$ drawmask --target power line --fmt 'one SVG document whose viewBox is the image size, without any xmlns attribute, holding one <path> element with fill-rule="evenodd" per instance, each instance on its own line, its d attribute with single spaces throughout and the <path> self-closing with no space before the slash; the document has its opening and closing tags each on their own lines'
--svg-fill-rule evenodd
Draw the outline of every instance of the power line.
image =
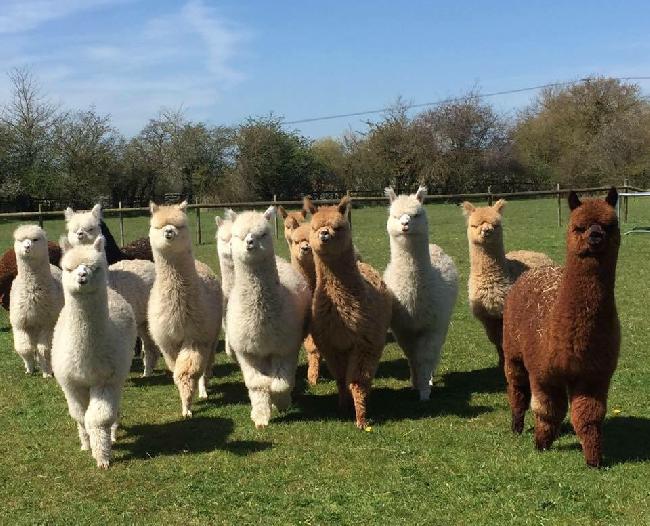
<svg viewBox="0 0 650 526">
<path fill-rule="evenodd" d="M 521 88 L 501 91 L 479 94 L 475 96 L 481 99 L 491 97 L 525 92 L 554 87 L 560 87 L 591 80 L 591 78 L 587 77 L 578 80 L 552 83 Z M 335 114 L 310 118 L 306 118 L 289 121 L 284 121 L 283 124 L 290 125 L 337 119 L 342 118 L 359 116 L 382 113 L 391 110 L 390 106 L 385 108 L 361 111 L 342 114 Z M 405 105 L 405 109 L 417 108 L 431 106 L 435 106 L 463 101 L 466 97 L 461 96 L 431 102 L 417 103 Z M 610 77 L 616 80 L 624 81 L 637 80 L 650 80 L 650 76 L 638 76 L 636 77 Z"/>
</svg>

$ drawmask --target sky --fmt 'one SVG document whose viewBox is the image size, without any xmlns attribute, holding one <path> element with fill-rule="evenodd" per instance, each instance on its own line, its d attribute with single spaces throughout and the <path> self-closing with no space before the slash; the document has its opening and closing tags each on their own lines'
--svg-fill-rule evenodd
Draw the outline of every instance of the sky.
<svg viewBox="0 0 650 526">
<path fill-rule="evenodd" d="M 495 2 L 349 0 L 345 1 L 145 0 L 0 0 L 0 103 L 8 99 L 10 86 L 7 74 L 14 67 L 29 66 L 49 99 L 65 108 L 84 109 L 93 106 L 100 114 L 110 114 L 114 126 L 127 137 L 135 134 L 162 109 L 182 109 L 189 119 L 217 125 L 234 125 L 249 116 L 276 114 L 287 121 L 384 108 L 401 96 L 406 102 L 421 103 L 462 95 L 473 89 L 486 93 L 577 79 L 593 75 L 624 76 L 650 76 L 650 1 Z M 312 138 L 365 130 L 365 121 L 375 114 L 286 126 Z M 511 116 L 531 102 L 535 91 L 487 99 L 500 111 Z M 650 80 L 638 81 L 645 94 L 650 93 Z"/>
</svg>

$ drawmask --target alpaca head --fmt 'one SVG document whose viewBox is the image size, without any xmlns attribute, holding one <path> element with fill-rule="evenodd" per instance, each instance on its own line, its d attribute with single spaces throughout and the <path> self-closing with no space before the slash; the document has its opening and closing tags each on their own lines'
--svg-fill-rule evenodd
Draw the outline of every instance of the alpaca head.
<svg viewBox="0 0 650 526">
<path fill-rule="evenodd" d="M 187 205 L 187 201 L 183 201 L 182 203 L 174 205 L 157 205 L 151 201 L 150 205 L 151 217 L 149 235 L 152 249 L 160 253 L 167 254 L 172 254 L 182 252 L 186 252 L 191 246 L 191 238 L 186 211 Z"/>
<path fill-rule="evenodd" d="M 232 258 L 231 247 L 231 240 L 233 219 L 235 215 L 234 211 L 232 209 L 228 209 L 224 215 L 224 218 L 217 216 L 215 217 L 215 221 L 217 228 L 215 238 L 217 242 L 217 250 L 219 257 Z"/>
<path fill-rule="evenodd" d="M 61 247 L 63 254 L 61 261 L 62 275 L 62 283 L 65 290 L 73 295 L 80 295 L 91 294 L 107 286 L 107 263 L 105 253 L 105 238 L 100 235 L 90 244 L 73 246 L 64 235 L 61 239 Z"/>
<path fill-rule="evenodd" d="M 493 206 L 480 207 L 476 207 L 467 201 L 462 204 L 463 208 L 463 212 L 467 221 L 467 235 L 470 243 L 477 245 L 493 246 L 502 244 L 502 212 L 506 202 L 504 199 L 499 199 Z"/>
<path fill-rule="evenodd" d="M 348 216 L 351 205 L 351 200 L 349 196 L 345 196 L 341 200 L 339 204 L 334 206 L 321 206 L 312 217 L 310 225 L 310 236 L 309 240 L 311 248 L 318 256 L 323 257 L 336 256 L 352 248 L 352 241 L 350 224 L 348 220 Z"/>
<path fill-rule="evenodd" d="M 299 211 L 287 212 L 283 206 L 278 207 L 278 211 L 283 219 L 284 225 L 284 231 L 285 239 L 291 247 L 291 240 L 292 232 L 300 226 L 305 220 L 307 212 L 305 209 Z"/>
<path fill-rule="evenodd" d="M 49 262 L 47 238 L 46 232 L 37 225 L 21 225 L 13 232 L 14 244 L 14 250 L 17 258 L 27 261 L 36 261 Z"/>
<path fill-rule="evenodd" d="M 571 212 L 567 234 L 567 252 L 582 258 L 591 257 L 597 259 L 605 255 L 617 255 L 620 242 L 620 231 L 615 207 L 618 199 L 618 193 L 613 187 L 605 199 L 589 199 L 582 202 L 575 192 L 571 192 L 568 199 Z"/>
<path fill-rule="evenodd" d="M 313 259 L 312 249 L 309 242 L 311 226 L 307 223 L 304 223 L 294 230 L 291 235 L 290 250 L 292 257 L 296 260 L 302 263 Z"/>
<path fill-rule="evenodd" d="M 232 225 L 231 247 L 233 260 L 241 261 L 248 264 L 266 260 L 274 260 L 274 252 L 271 222 L 275 217 L 275 209 L 272 205 L 264 213 L 249 211 L 236 215 Z"/>
<path fill-rule="evenodd" d="M 389 215 L 387 223 L 387 230 L 390 237 L 396 240 L 405 240 L 413 236 L 428 236 L 428 226 L 425 208 L 423 205 L 427 190 L 424 186 L 420 186 L 415 194 L 407 195 L 403 195 L 397 196 L 393 189 L 389 187 L 385 189 L 385 193 L 390 202 Z"/>
<path fill-rule="evenodd" d="M 100 204 L 96 204 L 89 212 L 77 212 L 75 213 L 73 209 L 69 207 L 64 211 L 66 223 L 67 235 L 68 239 L 72 246 L 83 244 L 91 244 L 101 233 L 102 208 Z"/>
</svg>

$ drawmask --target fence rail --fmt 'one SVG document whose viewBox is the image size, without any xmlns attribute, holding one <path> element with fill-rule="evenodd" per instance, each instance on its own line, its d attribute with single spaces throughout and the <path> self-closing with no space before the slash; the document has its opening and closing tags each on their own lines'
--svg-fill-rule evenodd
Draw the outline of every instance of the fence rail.
<svg viewBox="0 0 650 526">
<path fill-rule="evenodd" d="M 479 193 L 441 194 L 428 195 L 425 202 L 451 202 L 458 203 L 464 200 L 485 200 L 491 205 L 496 199 L 505 198 L 511 199 L 516 198 L 557 197 L 557 210 L 558 226 L 562 225 L 562 197 L 568 195 L 573 189 L 561 189 L 558 184 L 555 190 L 547 190 L 508 192 L 492 192 L 489 186 L 487 192 Z M 202 240 L 200 210 L 205 209 L 231 209 L 259 208 L 271 206 L 302 206 L 302 200 L 279 200 L 275 199 L 267 201 L 253 201 L 214 203 L 197 203 L 188 205 L 188 209 L 195 209 L 197 218 L 197 242 L 201 244 Z M 42 211 L 39 204 L 39 211 L 29 212 L 0 213 L 0 220 L 25 219 L 37 219 L 41 228 L 45 219 L 64 218 L 64 211 Z M 124 245 L 124 214 L 143 213 L 149 213 L 149 207 L 137 207 L 123 208 L 120 201 L 120 207 L 103 209 L 103 215 L 117 215 L 119 219 L 121 244 Z M 381 203 L 386 205 L 388 198 L 384 196 L 360 196 L 353 198 L 353 202 L 365 204 Z M 610 186 L 600 186 L 575 189 L 578 194 L 591 194 L 608 192 Z M 628 185 L 626 182 L 617 189 L 622 192 L 643 192 L 647 190 Z M 623 221 L 627 222 L 628 214 L 628 197 L 624 196 L 622 200 Z M 338 203 L 340 199 L 321 199 L 312 201 L 317 205 L 329 205 Z M 275 233 L 277 238 L 279 230 L 276 223 Z"/>
</svg>

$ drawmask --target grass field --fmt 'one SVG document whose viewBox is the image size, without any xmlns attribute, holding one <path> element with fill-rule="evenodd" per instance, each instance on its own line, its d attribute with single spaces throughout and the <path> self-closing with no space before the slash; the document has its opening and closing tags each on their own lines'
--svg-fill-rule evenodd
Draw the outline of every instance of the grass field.
<svg viewBox="0 0 650 526">
<path fill-rule="evenodd" d="M 257 432 L 249 418 L 250 407 L 239 370 L 220 352 L 207 402 L 198 402 L 192 420 L 181 420 L 179 397 L 169 375 L 160 368 L 153 378 L 141 379 L 139 359 L 124 391 L 122 417 L 113 466 L 106 472 L 98 470 L 88 452 L 80 452 L 75 425 L 68 415 L 65 400 L 55 381 L 24 374 L 21 360 L 14 351 L 6 313 L 0 313 L 0 524 L 138 523 L 201 524 L 646 524 L 650 523 L 650 370 L 647 291 L 650 278 L 650 236 L 624 236 L 619 259 L 617 294 L 623 333 L 622 355 L 612 385 L 605 429 L 605 469 L 586 469 L 577 440 L 569 424 L 550 452 L 538 453 L 533 449 L 530 414 L 523 436 L 512 436 L 502 374 L 496 367 L 496 353 L 467 308 L 466 285 L 469 265 L 464 223 L 459 207 L 432 204 L 428 209 L 431 238 L 452 255 L 461 273 L 460 294 L 430 402 L 421 403 L 409 388 L 407 363 L 395 343 L 387 344 L 370 400 L 371 432 L 359 432 L 351 421 L 337 418 L 335 385 L 328 377 L 312 389 L 304 384 L 305 366 L 301 366 L 292 410 L 274 417 L 268 429 Z M 563 261 L 565 229 L 557 227 L 553 200 L 510 202 L 506 209 L 505 239 L 508 249 L 539 249 L 559 261 Z M 385 207 L 353 210 L 354 241 L 366 260 L 383 271 L 389 258 Z M 204 245 L 195 248 L 197 257 L 216 268 L 213 216 L 203 215 Z M 630 202 L 630 225 L 650 223 L 650 202 Z M 147 218 L 136 218 L 126 223 L 129 240 L 147 233 Z M 0 249 L 10 247 L 13 224 L 0 222 Z M 63 231 L 62 221 L 45 223 L 51 240 Z M 286 244 L 280 239 L 275 250 L 286 256 Z M 109 218 L 108 225 L 117 237 L 117 222 Z"/>
</svg>

